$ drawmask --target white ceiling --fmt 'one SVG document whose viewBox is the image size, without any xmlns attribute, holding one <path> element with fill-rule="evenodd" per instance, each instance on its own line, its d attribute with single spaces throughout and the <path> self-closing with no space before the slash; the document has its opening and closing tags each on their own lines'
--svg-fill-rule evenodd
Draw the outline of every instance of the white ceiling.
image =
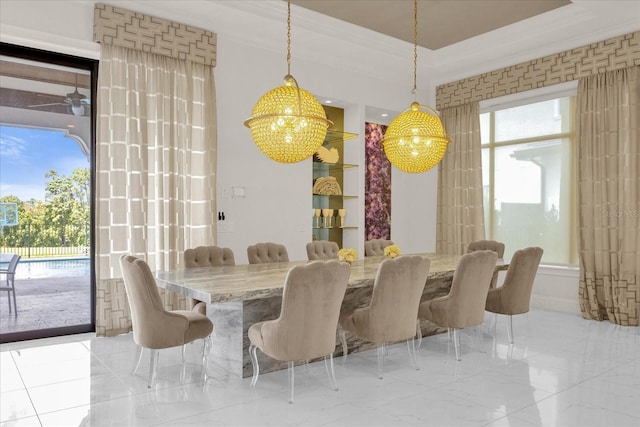
<svg viewBox="0 0 640 427">
<path fill-rule="evenodd" d="M 477 35 L 437 49 L 418 47 L 418 81 L 429 81 L 431 86 L 453 81 L 604 40 L 634 31 L 640 31 L 640 0 L 572 0 L 569 4 Z M 413 59 L 411 42 L 329 16 L 299 5 L 300 1 L 306 4 L 307 0 L 294 0 L 291 7 L 292 51 L 294 66 L 300 58 L 329 61 L 333 64 L 384 78 L 411 74 Z M 237 16 L 238 20 L 220 20 L 214 23 L 218 34 L 231 36 L 239 41 L 278 53 L 285 51 L 286 2 L 281 0 L 273 1 L 221 1 L 209 0 L 203 4 L 223 8 Z M 310 0 L 341 8 L 361 8 L 362 12 L 390 4 L 392 9 L 376 12 L 389 17 L 394 5 L 413 4 L 411 0 Z M 154 3 L 153 13 L 157 13 L 171 2 Z M 484 5 L 490 4 L 491 0 L 470 0 L 473 4 Z M 200 25 L 212 24 L 205 11 Z M 380 20 L 382 26 L 404 25 L 389 19 L 387 24 Z M 413 32 L 412 6 L 409 13 L 410 21 L 406 26 Z M 191 19 L 187 14 L 172 10 L 173 15 Z M 129 0 L 128 4 L 145 5 L 145 1 Z M 525 3 L 530 0 L 517 0 L 516 3 Z M 378 54 L 386 61 L 377 61 Z M 441 0 L 448 3 L 456 0 Z M 423 82 L 419 87 L 426 88 Z"/>
<path fill-rule="evenodd" d="M 573 0 L 568 4 L 437 49 L 418 47 L 418 89 L 430 95 L 435 86 L 640 30 L 640 0 Z M 296 73 L 304 60 L 308 63 L 321 62 L 335 68 L 365 73 L 373 78 L 386 79 L 394 78 L 411 79 L 413 60 L 412 43 L 326 15 L 298 5 L 299 0 L 293 0 L 291 11 L 293 68 Z M 109 0 L 116 6 L 215 31 L 222 46 L 231 41 L 273 53 L 273 57 L 285 64 L 286 40 L 286 2 L 279 0 L 185 0 L 181 1 Z M 51 21 L 37 22 L 37 32 L 28 10 L 32 2 L 0 0 L 2 6 L 0 40 L 18 44 L 32 43 L 33 47 L 99 59 L 99 46 L 91 41 L 93 32 L 92 19 L 95 0 L 47 0 L 42 5 L 60 4 L 65 16 L 59 17 L 53 10 Z M 369 11 L 388 0 L 320 0 L 330 5 L 360 7 Z M 392 5 L 412 4 L 411 0 L 392 0 Z M 491 0 L 470 0 L 475 4 L 483 6 L 490 4 Z M 388 25 L 398 24 L 397 19 L 388 18 Z M 377 14 L 391 17 L 391 10 Z M 10 13 L 14 8 L 25 13 Z M 455 30 L 464 31 L 459 25 L 454 25 Z M 411 18 L 406 28 L 412 30 Z M 430 5 L 419 6 L 419 11 Z M 448 3 L 456 0 L 441 0 Z"/>
</svg>

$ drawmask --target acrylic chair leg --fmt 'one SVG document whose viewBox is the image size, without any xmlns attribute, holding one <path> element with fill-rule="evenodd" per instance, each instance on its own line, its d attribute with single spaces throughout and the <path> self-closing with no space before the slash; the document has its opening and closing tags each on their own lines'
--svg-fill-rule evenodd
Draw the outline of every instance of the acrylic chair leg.
<svg viewBox="0 0 640 427">
<path fill-rule="evenodd" d="M 423 335 L 422 337 L 422 330 L 420 322 L 420 319 L 417 319 L 416 324 L 416 334 L 418 341 L 417 347 L 419 351 L 421 347 Z"/>
<path fill-rule="evenodd" d="M 257 346 L 253 345 L 250 345 L 249 350 L 250 357 L 252 362 L 253 370 L 253 376 L 251 382 L 251 387 L 255 387 L 258 379 L 259 373 L 259 365 L 257 357 Z"/>
<path fill-rule="evenodd" d="M 412 338 L 406 341 L 410 359 L 411 364 L 416 370 L 420 369 L 417 363 L 415 345 L 415 340 Z"/>
<path fill-rule="evenodd" d="M 461 361 L 460 350 L 460 342 L 458 330 L 455 328 L 449 328 L 453 330 L 453 336 L 456 358 L 457 361 Z"/>
<path fill-rule="evenodd" d="M 508 322 L 508 331 L 507 329 L 508 337 L 508 341 L 511 345 L 512 344 L 514 343 L 513 334 L 513 316 L 511 315 L 509 315 Z"/>
<path fill-rule="evenodd" d="M 135 358 L 134 367 L 130 374 L 133 375 L 136 373 L 140 365 L 142 357 L 143 350 L 143 346 L 138 345 L 136 354 Z"/>
<path fill-rule="evenodd" d="M 159 355 L 159 351 L 151 348 L 150 353 L 150 368 L 149 377 L 148 388 L 152 388 L 155 382 L 157 373 L 157 368 Z"/>
<path fill-rule="evenodd" d="M 378 377 L 379 379 L 383 379 L 383 373 L 384 357 L 385 347 L 384 342 L 377 347 L 377 361 Z"/>
<path fill-rule="evenodd" d="M 211 335 L 210 335 L 203 339 L 203 352 L 202 356 L 203 372 L 203 379 L 206 383 L 209 377 L 207 367 L 208 369 L 208 357 L 212 344 L 212 340 Z"/>
<path fill-rule="evenodd" d="M 336 382 L 334 368 L 333 359 L 333 355 L 332 353 L 327 356 L 324 357 L 325 366 L 330 382 L 331 387 L 334 391 L 338 391 L 338 387 Z"/>
<path fill-rule="evenodd" d="M 348 352 L 348 348 L 346 338 L 346 334 L 345 330 L 340 327 L 339 332 L 340 332 L 340 336 L 342 347 L 343 353 L 342 358 L 343 362 L 346 362 Z"/>
<path fill-rule="evenodd" d="M 181 356 L 182 364 L 184 365 L 186 362 L 186 346 L 184 343 L 181 347 Z"/>
<path fill-rule="evenodd" d="M 289 360 L 288 365 L 288 377 L 290 396 L 289 394 L 289 399 L 288 403 L 292 404 L 294 399 L 294 362 Z"/>
</svg>

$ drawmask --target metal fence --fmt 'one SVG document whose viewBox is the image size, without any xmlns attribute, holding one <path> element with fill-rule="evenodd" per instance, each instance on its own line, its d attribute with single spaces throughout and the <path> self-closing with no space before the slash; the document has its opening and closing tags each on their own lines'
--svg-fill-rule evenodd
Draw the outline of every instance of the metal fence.
<svg viewBox="0 0 640 427">
<path fill-rule="evenodd" d="M 49 223 L 45 224 L 38 224 L 29 221 L 13 226 L 0 227 L 0 252 L 5 253 L 17 253 L 26 258 L 37 257 L 50 257 L 88 255 L 88 247 L 90 247 L 90 228 L 88 222 L 68 224 L 63 227 L 55 226 Z"/>
<path fill-rule="evenodd" d="M 89 256 L 89 247 L 83 246 L 77 246 L 75 247 L 0 247 L 0 253 L 10 254 L 17 254 L 24 258 L 47 257 L 58 257 Z"/>
</svg>

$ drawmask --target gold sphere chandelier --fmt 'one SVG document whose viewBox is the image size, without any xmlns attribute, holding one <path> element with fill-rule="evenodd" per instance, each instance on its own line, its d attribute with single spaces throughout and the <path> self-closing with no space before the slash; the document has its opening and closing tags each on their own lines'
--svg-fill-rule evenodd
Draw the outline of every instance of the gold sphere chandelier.
<svg viewBox="0 0 640 427">
<path fill-rule="evenodd" d="M 250 129 L 255 143 L 260 150 L 268 157 L 275 161 L 283 163 L 295 163 L 306 159 L 312 156 L 324 142 L 327 130 L 332 123 L 326 118 L 326 114 L 321 104 L 311 93 L 299 87 L 295 79 L 290 73 L 291 53 L 291 29 L 290 18 L 291 12 L 290 1 L 288 1 L 287 34 L 287 62 L 288 72 L 284 79 L 284 85 L 270 90 L 259 99 L 252 110 L 252 116 L 243 123 Z"/>
<path fill-rule="evenodd" d="M 386 156 L 393 165 L 400 170 L 409 173 L 421 173 L 430 170 L 440 162 L 446 152 L 447 146 L 450 140 L 446 135 L 443 125 L 436 111 L 429 107 L 413 102 L 409 108 L 395 118 L 388 127 L 383 138 L 383 145 Z M 417 78 L 417 0 L 414 0 L 414 84 L 412 93 L 416 93 L 417 86 L 416 82 Z M 421 108 L 428 110 L 423 112 Z"/>
</svg>

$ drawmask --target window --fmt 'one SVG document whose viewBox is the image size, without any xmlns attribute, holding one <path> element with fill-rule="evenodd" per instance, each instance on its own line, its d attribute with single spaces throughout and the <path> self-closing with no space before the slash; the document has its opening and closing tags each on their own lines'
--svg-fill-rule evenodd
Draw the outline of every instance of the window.
<svg viewBox="0 0 640 427">
<path fill-rule="evenodd" d="M 481 113 L 481 126 L 484 202 L 486 234 L 487 238 L 504 242 L 506 247 L 505 257 L 509 258 L 516 250 L 531 246 L 539 246 L 544 249 L 543 262 L 550 264 L 577 264 L 574 231 L 574 210 L 572 180 L 572 149 L 574 136 L 573 121 L 574 97 L 570 96 Z"/>
</svg>

